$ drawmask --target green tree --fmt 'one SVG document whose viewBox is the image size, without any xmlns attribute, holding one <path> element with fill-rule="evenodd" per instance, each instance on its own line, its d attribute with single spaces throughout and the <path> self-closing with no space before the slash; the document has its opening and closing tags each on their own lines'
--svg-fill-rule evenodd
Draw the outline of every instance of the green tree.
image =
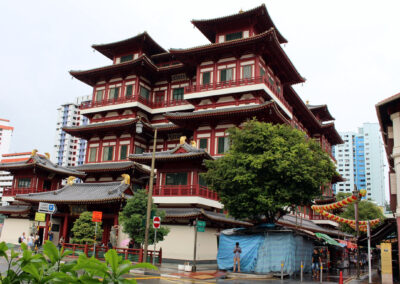
<svg viewBox="0 0 400 284">
<path fill-rule="evenodd" d="M 315 198 L 321 195 L 320 187 L 330 182 L 332 178 L 336 174 L 335 167 L 330 158 L 314 140 L 308 138 L 303 132 L 286 125 L 273 125 L 252 120 L 247 122 L 240 128 L 233 128 L 228 130 L 231 143 L 231 148 L 222 158 L 205 162 L 208 170 L 203 176 L 210 187 L 218 193 L 221 201 L 232 216 L 236 218 L 253 220 L 257 222 L 263 222 L 264 217 L 269 224 L 274 222 L 296 205 L 308 205 Z"/>
<path fill-rule="evenodd" d="M 369 201 L 365 200 L 361 200 L 359 203 L 358 207 L 359 215 L 359 220 L 362 221 L 371 220 L 379 218 L 380 218 L 382 222 L 385 218 L 385 217 L 380 207 Z M 340 214 L 341 217 L 354 220 L 355 218 L 355 210 L 354 203 L 353 203 L 346 206 L 343 213 Z M 355 235 L 355 230 L 348 225 L 346 224 L 340 224 L 340 228 L 341 230 Z"/>
<path fill-rule="evenodd" d="M 340 201 L 346 198 L 351 196 L 352 194 L 353 193 L 338 192 L 335 197 L 336 197 L 336 201 Z"/>
<path fill-rule="evenodd" d="M 120 221 L 123 226 L 123 231 L 128 234 L 130 238 L 134 240 L 136 244 L 143 244 L 145 235 L 145 222 L 147 210 L 147 194 L 146 190 L 142 189 L 135 192 L 134 196 L 128 200 L 120 215 Z M 157 242 L 162 241 L 169 232 L 169 228 L 162 226 L 157 232 Z M 157 210 L 156 204 L 152 204 L 152 211 L 156 211 L 156 216 L 160 216 L 162 221 L 165 216 L 165 212 Z M 149 244 L 154 244 L 154 229 L 150 224 L 149 235 Z"/>
<path fill-rule="evenodd" d="M 92 212 L 82 212 L 79 217 L 74 223 L 73 227 L 71 230 L 73 234 L 73 242 L 82 244 L 86 243 L 93 244 L 95 236 L 95 230 L 96 224 L 92 220 Z M 101 241 L 103 232 L 102 228 L 102 224 L 100 221 L 97 226 L 97 230 L 96 239 L 97 241 Z"/>
</svg>

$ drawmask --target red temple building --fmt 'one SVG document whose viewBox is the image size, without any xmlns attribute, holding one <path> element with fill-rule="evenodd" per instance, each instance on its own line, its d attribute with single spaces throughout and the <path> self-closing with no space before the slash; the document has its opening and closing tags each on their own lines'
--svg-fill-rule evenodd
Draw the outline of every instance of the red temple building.
<svg viewBox="0 0 400 284">
<path fill-rule="evenodd" d="M 217 248 L 217 235 L 220 229 L 252 225 L 225 216 L 217 195 L 206 186 L 199 173 L 205 171 L 203 160 L 218 158 L 230 149 L 226 130 L 254 117 L 261 121 L 290 125 L 305 132 L 307 136 L 318 141 L 323 149 L 330 155 L 332 145 L 343 143 L 335 127 L 326 105 L 312 106 L 305 104 L 292 86 L 305 81 L 286 54 L 281 45 L 287 41 L 276 28 L 264 4 L 251 10 L 228 16 L 206 20 L 192 20 L 193 25 L 210 41 L 206 44 L 191 48 L 165 50 L 145 32 L 134 37 L 117 42 L 91 46 L 111 60 L 110 65 L 87 70 L 69 72 L 72 76 L 93 88 L 92 101 L 81 105 L 81 114 L 89 118 L 90 125 L 63 127 L 64 131 L 74 136 L 88 140 L 85 164 L 71 169 L 83 173 L 81 184 L 68 185 L 59 191 L 59 196 L 55 197 L 48 192 L 33 193 L 16 196 L 16 200 L 34 205 L 41 201 L 56 203 L 60 209 L 59 221 L 62 233 L 68 238 L 67 232 L 73 219 L 74 210 L 102 210 L 109 219 L 105 224 L 104 239 L 108 238 L 110 226 L 118 225 L 118 214 L 125 195 L 133 194 L 134 190 L 148 185 L 149 168 L 155 128 L 157 132 L 155 168 L 157 172 L 153 192 L 154 202 L 166 211 L 166 219 L 161 222 L 168 225 L 172 231 L 160 245 L 166 258 L 177 259 L 191 259 L 189 252 L 193 246 L 193 228 L 187 225 L 197 217 L 207 221 L 207 229 L 200 239 L 203 249 L 199 251 L 198 260 L 215 260 Z M 302 218 L 324 220 L 319 216 L 314 216 L 309 207 L 299 208 Z M 323 188 L 323 199 L 318 202 L 330 201 L 333 196 L 331 186 Z M 122 174 L 130 174 L 131 185 L 121 186 Z M 113 199 L 105 202 L 103 196 L 111 191 Z M 124 235 L 120 229 L 118 240 L 124 239 Z M 137 131 L 139 120 L 144 129 Z M 181 239 L 186 239 L 189 247 L 184 246 Z M 72 204 L 82 204 L 80 209 Z"/>
</svg>

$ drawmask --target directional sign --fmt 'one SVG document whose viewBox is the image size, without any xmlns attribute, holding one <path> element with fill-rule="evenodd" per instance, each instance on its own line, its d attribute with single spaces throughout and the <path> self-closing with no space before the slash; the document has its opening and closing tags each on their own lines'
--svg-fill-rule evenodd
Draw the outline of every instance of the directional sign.
<svg viewBox="0 0 400 284">
<path fill-rule="evenodd" d="M 204 221 L 197 221 L 197 231 L 200 232 L 205 232 L 206 222 Z"/>
<path fill-rule="evenodd" d="M 92 221 L 95 222 L 102 222 L 102 212 L 100 211 L 93 211 L 92 214 Z"/>
<path fill-rule="evenodd" d="M 153 219 L 153 228 L 158 229 L 160 228 L 161 224 L 161 218 L 157 216 L 154 216 Z"/>
<path fill-rule="evenodd" d="M 43 213 L 50 214 L 54 214 L 57 210 L 57 208 L 55 204 L 53 204 L 41 202 L 39 203 L 38 212 Z"/>
</svg>

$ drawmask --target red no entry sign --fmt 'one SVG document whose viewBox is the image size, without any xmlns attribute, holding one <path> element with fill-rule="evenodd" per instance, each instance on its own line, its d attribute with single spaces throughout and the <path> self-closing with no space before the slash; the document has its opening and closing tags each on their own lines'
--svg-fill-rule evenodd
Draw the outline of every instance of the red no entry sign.
<svg viewBox="0 0 400 284">
<path fill-rule="evenodd" d="M 161 218 L 157 216 L 154 216 L 153 219 L 153 228 L 158 229 L 160 228 L 161 224 Z"/>
</svg>

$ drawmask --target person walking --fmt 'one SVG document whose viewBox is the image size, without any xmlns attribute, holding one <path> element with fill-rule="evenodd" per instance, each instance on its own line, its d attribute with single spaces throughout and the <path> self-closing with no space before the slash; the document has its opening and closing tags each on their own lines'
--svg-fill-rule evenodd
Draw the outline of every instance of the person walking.
<svg viewBox="0 0 400 284">
<path fill-rule="evenodd" d="M 314 249 L 314 251 L 312 255 L 312 267 L 313 277 L 314 277 L 318 278 L 319 274 L 319 268 L 321 264 L 321 257 L 317 249 Z"/>
<path fill-rule="evenodd" d="M 33 234 L 30 234 L 28 237 L 27 244 L 29 249 L 32 250 L 33 250 L 34 246 L 34 239 Z"/>
<path fill-rule="evenodd" d="M 65 242 L 65 241 L 63 236 L 62 236 L 59 238 L 58 245 L 59 250 L 61 250 Z"/>
<path fill-rule="evenodd" d="M 241 250 L 240 245 L 239 247 L 239 242 L 236 242 L 236 245 L 234 251 L 233 250 L 234 255 L 234 259 L 233 272 L 236 272 L 236 265 L 237 267 L 237 272 L 241 273 L 240 272 L 240 255 L 242 251 Z"/>
</svg>

